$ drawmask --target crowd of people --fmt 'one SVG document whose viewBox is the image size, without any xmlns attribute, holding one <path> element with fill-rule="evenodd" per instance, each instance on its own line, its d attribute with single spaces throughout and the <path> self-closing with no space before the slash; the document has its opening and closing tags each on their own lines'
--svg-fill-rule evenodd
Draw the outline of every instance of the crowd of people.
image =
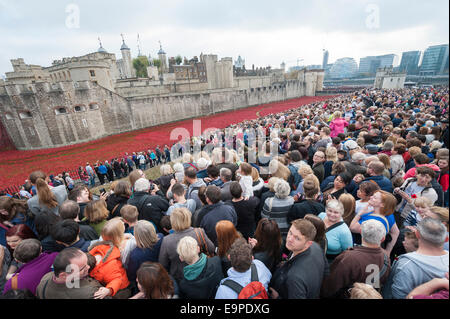
<svg viewBox="0 0 450 319">
<path fill-rule="evenodd" d="M 224 129 L 214 129 L 163 148 L 123 155 L 109 162 L 81 165 L 78 172 L 82 183 L 77 183 L 69 176 L 49 176 L 43 171 L 32 171 L 20 194 L 0 196 L 0 298 L 79 299 L 171 299 L 246 299 L 259 298 L 286 299 L 348 298 L 355 299 L 448 299 L 449 169 L 448 123 L 449 101 L 448 87 L 435 88 L 388 90 L 367 89 L 280 113 L 234 124 Z M 100 183 L 111 182 L 110 191 L 94 195 L 91 190 L 97 177 Z M 160 175 L 155 181 L 146 179 L 144 169 L 159 165 Z"/>
</svg>

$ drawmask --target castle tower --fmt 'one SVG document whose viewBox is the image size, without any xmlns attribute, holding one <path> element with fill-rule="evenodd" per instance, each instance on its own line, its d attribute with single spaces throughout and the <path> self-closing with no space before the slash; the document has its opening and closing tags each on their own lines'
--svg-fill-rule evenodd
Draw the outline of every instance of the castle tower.
<svg viewBox="0 0 450 319">
<path fill-rule="evenodd" d="M 159 42 L 160 44 L 160 50 L 158 51 L 158 55 L 159 59 L 161 62 L 161 74 L 166 73 L 168 70 L 167 63 L 166 54 L 162 48 L 161 42 Z"/>
<path fill-rule="evenodd" d="M 126 78 L 129 78 L 136 77 L 135 71 L 132 65 L 131 54 L 129 47 L 125 44 L 123 34 L 121 34 L 123 42 L 123 43 L 120 50 L 121 50 L 122 55 L 123 63 L 124 74 Z"/>
<path fill-rule="evenodd" d="M 101 44 L 100 36 L 98 39 L 100 47 L 99 48 L 97 52 L 102 53 L 107 53 L 107 52 L 102 46 L 102 42 Z"/>
</svg>

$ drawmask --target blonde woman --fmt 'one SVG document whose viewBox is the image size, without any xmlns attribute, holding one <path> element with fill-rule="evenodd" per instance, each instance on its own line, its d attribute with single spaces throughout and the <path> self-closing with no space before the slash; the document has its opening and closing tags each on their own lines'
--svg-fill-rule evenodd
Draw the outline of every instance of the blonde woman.
<svg viewBox="0 0 450 319">
<path fill-rule="evenodd" d="M 323 165 L 324 165 L 324 169 L 325 175 L 324 173 L 324 178 L 326 178 L 331 175 L 332 167 L 334 163 L 338 162 L 337 151 L 337 149 L 336 148 L 331 146 L 332 147 L 328 147 L 325 152 L 326 160 Z"/>
<path fill-rule="evenodd" d="M 138 270 L 142 263 L 149 261 L 152 262 L 158 262 L 159 253 L 164 236 L 162 233 L 156 233 L 155 228 L 151 222 L 145 220 L 141 220 L 134 226 L 134 230 L 136 245 L 136 247 L 130 252 L 129 257 L 127 271 L 128 280 L 133 284 L 135 283 L 137 270 Z"/>
</svg>

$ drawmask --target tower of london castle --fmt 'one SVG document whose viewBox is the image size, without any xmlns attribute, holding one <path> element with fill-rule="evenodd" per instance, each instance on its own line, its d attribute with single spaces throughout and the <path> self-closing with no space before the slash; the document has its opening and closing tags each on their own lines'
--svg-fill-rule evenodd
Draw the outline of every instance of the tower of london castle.
<svg viewBox="0 0 450 319">
<path fill-rule="evenodd" d="M 117 60 L 115 54 L 109 53 L 101 45 L 97 51 L 83 56 L 66 58 L 56 60 L 48 67 L 26 64 L 22 58 L 11 59 L 13 71 L 6 73 L 6 79 L 0 81 L 0 129 L 6 132 L 16 148 L 25 150 L 57 147 L 84 142 L 123 132 L 145 128 L 179 120 L 191 118 L 304 96 L 314 96 L 316 92 L 322 90 L 324 74 L 322 70 L 301 70 L 294 79 L 287 78 L 283 69 L 271 69 L 250 74 L 234 74 L 232 57 L 224 57 L 219 60 L 217 55 L 203 54 L 179 65 L 174 63 L 174 58 L 168 58 L 161 45 L 158 54 L 160 62 L 159 68 L 151 63 L 147 68 L 147 77 L 137 77 L 130 51 L 123 38 L 121 48 L 121 59 Z"/>
</svg>

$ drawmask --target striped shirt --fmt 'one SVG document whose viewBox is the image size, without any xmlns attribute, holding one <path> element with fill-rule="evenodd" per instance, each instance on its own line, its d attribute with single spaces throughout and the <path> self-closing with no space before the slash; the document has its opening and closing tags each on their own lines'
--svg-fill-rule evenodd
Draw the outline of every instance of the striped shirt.
<svg viewBox="0 0 450 319">
<path fill-rule="evenodd" d="M 291 207 L 294 203 L 293 197 L 289 196 L 283 199 L 281 199 L 275 196 L 276 197 L 271 197 L 266 199 L 261 214 L 261 218 L 267 218 L 270 220 L 275 220 L 280 230 L 283 239 L 285 239 L 287 235 L 290 225 L 287 220 L 287 216 L 289 211 Z"/>
</svg>

